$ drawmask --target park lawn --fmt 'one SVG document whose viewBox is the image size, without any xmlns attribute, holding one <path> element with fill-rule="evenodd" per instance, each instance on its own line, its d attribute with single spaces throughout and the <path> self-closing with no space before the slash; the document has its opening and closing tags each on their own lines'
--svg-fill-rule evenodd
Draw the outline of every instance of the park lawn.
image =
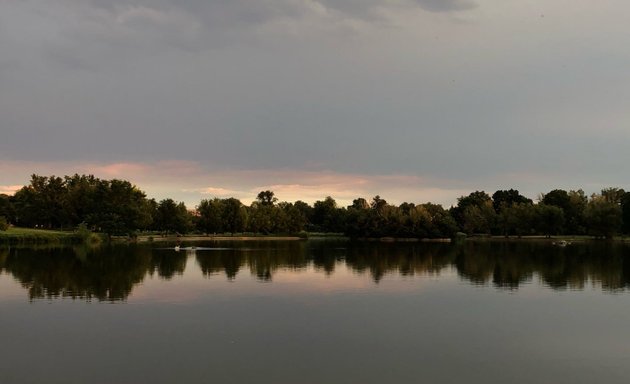
<svg viewBox="0 0 630 384">
<path fill-rule="evenodd" d="M 5 231 L 0 231 L 0 243 L 18 244 L 29 243 L 39 244 L 46 243 L 72 243 L 80 241 L 80 240 L 76 233 L 72 232 L 49 230 L 15 227 L 11 227 Z"/>
</svg>

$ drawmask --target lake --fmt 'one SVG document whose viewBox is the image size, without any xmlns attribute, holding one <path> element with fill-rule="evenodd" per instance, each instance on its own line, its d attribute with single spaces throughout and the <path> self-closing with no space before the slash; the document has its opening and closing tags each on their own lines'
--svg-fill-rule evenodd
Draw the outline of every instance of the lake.
<svg viewBox="0 0 630 384">
<path fill-rule="evenodd" d="M 196 249 L 174 251 L 173 244 L 121 245 L 90 249 L 82 247 L 51 249 L 0 248 L 0 383 L 357 383 L 628 383 L 630 379 L 630 245 L 604 242 L 577 243 L 558 248 L 549 242 L 466 242 L 462 244 L 408 243 L 359 243 L 325 240 L 301 241 L 256 241 L 195 243 Z"/>
</svg>

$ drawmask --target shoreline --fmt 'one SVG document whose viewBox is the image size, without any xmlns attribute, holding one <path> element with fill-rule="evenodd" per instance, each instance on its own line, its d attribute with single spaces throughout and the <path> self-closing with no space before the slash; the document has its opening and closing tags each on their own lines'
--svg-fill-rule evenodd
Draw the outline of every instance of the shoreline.
<svg viewBox="0 0 630 384">
<path fill-rule="evenodd" d="M 566 241 L 571 242 L 603 241 L 625 243 L 630 242 L 630 236 L 618 236 L 611 239 L 602 239 L 591 236 L 563 235 L 547 237 L 543 236 L 504 236 L 474 235 L 459 239 L 439 238 L 433 239 L 384 237 L 378 238 L 352 238 L 338 234 L 314 234 L 306 236 L 272 235 L 262 235 L 240 234 L 235 236 L 229 235 L 201 235 L 181 236 L 173 235 L 163 236 L 159 235 L 142 235 L 132 238 L 125 236 L 115 236 L 110 239 L 112 243 L 149 243 L 205 242 L 252 241 L 299 241 L 314 240 L 318 241 L 333 240 L 386 243 L 446 243 L 473 242 L 531 242 L 535 241 L 544 242 Z M 48 230 L 13 227 L 6 231 L 0 232 L 0 246 L 6 246 L 19 245 L 24 246 L 35 245 L 74 245 L 84 242 L 77 232 Z"/>
<path fill-rule="evenodd" d="M 125 237 L 111 239 L 115 242 L 120 241 L 126 241 L 142 243 L 159 242 L 191 242 L 214 241 L 282 241 L 286 240 L 289 241 L 308 240 L 305 238 L 301 238 L 297 236 L 178 236 L 168 236 L 164 237 L 158 236 L 144 236 L 139 236 L 134 240 L 130 240 Z"/>
</svg>

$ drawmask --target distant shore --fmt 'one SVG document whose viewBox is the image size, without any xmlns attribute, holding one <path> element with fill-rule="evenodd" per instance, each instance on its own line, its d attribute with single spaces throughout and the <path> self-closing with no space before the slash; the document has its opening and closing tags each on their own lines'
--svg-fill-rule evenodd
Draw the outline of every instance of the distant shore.
<svg viewBox="0 0 630 384">
<path fill-rule="evenodd" d="M 115 236 L 110 239 L 113 243 L 132 242 L 137 243 L 166 242 L 170 243 L 187 242 L 232 241 L 286 241 L 315 240 L 351 240 L 342 234 L 310 233 L 305 236 L 287 235 L 224 234 L 210 235 L 164 235 L 155 234 L 151 235 L 145 234 L 134 237 L 120 236 Z M 0 231 L 0 245 L 43 245 L 47 244 L 56 245 L 72 245 L 84 242 L 82 236 L 76 232 L 12 227 L 5 231 Z M 584 242 L 598 240 L 593 236 L 581 236 L 561 235 L 548 237 L 544 236 L 508 236 L 473 235 L 455 240 L 447 238 L 428 239 L 387 237 L 377 238 L 356 238 L 357 241 L 396 243 L 412 242 L 433 243 L 448 243 L 460 241 L 473 242 L 514 242 L 541 241 L 554 242 L 558 241 L 573 242 Z M 630 242 L 630 237 L 616 237 L 607 241 L 624 242 Z M 106 238 L 101 234 L 92 234 L 99 237 Z"/>
<path fill-rule="evenodd" d="M 283 240 L 289 241 L 306 240 L 297 236 L 235 236 L 215 235 L 205 236 L 201 235 L 193 236 L 149 236 L 143 235 L 138 237 L 134 240 L 141 243 L 150 242 L 191 242 L 214 241 L 285 241 Z M 114 240 L 122 239 L 123 240 L 128 240 L 125 238 L 114 238 Z"/>
</svg>

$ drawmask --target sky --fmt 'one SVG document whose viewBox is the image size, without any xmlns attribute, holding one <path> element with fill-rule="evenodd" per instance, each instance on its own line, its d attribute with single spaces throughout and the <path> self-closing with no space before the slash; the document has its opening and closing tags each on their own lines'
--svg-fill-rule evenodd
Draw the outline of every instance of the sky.
<svg viewBox="0 0 630 384">
<path fill-rule="evenodd" d="M 170 197 L 194 207 L 202 198 L 237 197 L 248 205 L 260 190 L 272 189 L 280 200 L 314 202 L 330 195 L 343 207 L 359 196 L 369 199 L 377 194 L 389 202 L 432 202 L 451 206 L 458 197 L 477 190 L 517 189 L 532 199 L 555 188 L 584 190 L 589 194 L 611 186 L 630 189 L 625 165 L 630 163 L 630 26 L 630 2 L 624 0 L 185 0 L 0 0 L 0 193 L 11 193 L 29 181 L 31 174 L 60 175 L 79 173 L 129 180 L 155 199 Z"/>
</svg>

